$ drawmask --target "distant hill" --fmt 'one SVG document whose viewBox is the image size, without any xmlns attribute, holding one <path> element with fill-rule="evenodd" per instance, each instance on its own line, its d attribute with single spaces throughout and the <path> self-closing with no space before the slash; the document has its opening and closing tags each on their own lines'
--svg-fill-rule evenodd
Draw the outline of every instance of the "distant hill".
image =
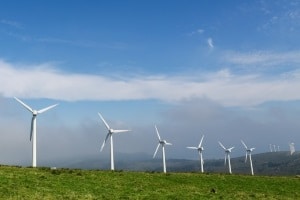
<svg viewBox="0 0 300 200">
<path fill-rule="evenodd" d="M 257 154 L 252 155 L 252 159 L 253 163 L 254 173 L 258 175 L 295 175 L 300 174 L 300 153 L 298 152 L 292 155 L 288 152 L 283 151 L 281 152 L 272 152 Z M 250 165 L 249 160 L 245 164 L 245 157 L 238 157 L 231 160 L 233 173 L 244 174 L 250 174 Z M 206 162 L 206 170 L 210 172 L 226 172 L 224 169 L 224 160 L 210 160 Z"/>
<path fill-rule="evenodd" d="M 300 175 L 300 152 L 296 152 L 292 155 L 286 151 L 279 152 L 272 152 L 257 154 L 253 154 L 252 156 L 254 172 L 257 175 Z M 160 158 L 154 160 L 150 155 L 144 154 L 137 154 L 121 155 L 119 154 L 115 161 L 116 170 L 137 171 L 162 171 L 162 162 Z M 167 159 L 167 170 L 170 172 L 195 172 L 200 171 L 200 167 L 199 160 L 177 159 Z M 58 167 L 76 168 L 83 169 L 110 169 L 110 165 L 109 158 L 106 158 L 105 161 L 101 160 L 97 157 L 91 157 L 84 160 L 78 161 L 71 163 L 65 163 Z M 228 168 L 224 164 L 224 159 L 213 159 L 211 160 L 205 160 L 204 167 L 205 172 L 209 172 L 228 173 Z M 249 160 L 245 163 L 244 157 L 238 157 L 236 158 L 231 158 L 232 172 L 235 174 L 250 174 L 250 167 Z"/>
</svg>

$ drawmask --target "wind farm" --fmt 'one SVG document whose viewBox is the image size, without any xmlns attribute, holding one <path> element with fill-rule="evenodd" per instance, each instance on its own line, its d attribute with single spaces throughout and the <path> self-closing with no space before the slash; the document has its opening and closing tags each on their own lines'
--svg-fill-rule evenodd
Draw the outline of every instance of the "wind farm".
<svg viewBox="0 0 300 200">
<path fill-rule="evenodd" d="M 300 169 L 300 126 L 299 122 L 300 112 L 300 0 L 250 1 L 179 1 L 35 1 L 5 0 L 0 7 L 0 199 L 192 199 L 300 199 L 299 185 Z"/>
<path fill-rule="evenodd" d="M 32 115 L 30 134 L 30 141 L 32 141 L 32 167 L 37 167 L 36 156 L 36 119 L 37 115 L 45 112 L 57 106 L 58 104 L 52 105 L 39 110 L 35 110 L 30 107 L 22 101 L 16 97 L 13 98 L 33 114 Z M 107 131 L 105 138 L 100 149 L 101 153 L 109 140 L 110 144 L 110 170 L 115 171 L 115 164 L 114 147 L 113 136 L 116 133 L 121 133 L 131 131 L 127 129 L 115 129 L 111 128 L 111 127 L 100 113 L 97 113 L 99 117 Z M 163 173 L 167 173 L 167 162 L 165 146 L 173 145 L 172 144 L 161 138 L 159 131 L 155 124 L 155 131 L 157 136 L 158 142 L 153 157 L 154 159 L 161 148 L 162 156 L 162 161 Z M 199 156 L 200 166 L 200 172 L 204 174 L 204 163 L 203 154 L 204 148 L 203 146 L 204 136 L 203 134 L 198 145 L 199 146 L 187 146 L 188 149 L 197 150 Z M 232 175 L 232 164 L 230 155 L 234 147 L 226 148 L 219 140 L 219 144 L 224 151 L 225 155 L 224 160 L 224 165 L 228 164 L 228 173 Z M 242 145 L 246 152 L 244 161 L 246 164 L 249 158 L 250 169 L 251 175 L 254 175 L 252 156 L 252 153 L 255 148 L 249 148 L 242 139 L 241 141 Z M 275 148 L 279 145 L 269 144 L 271 153 L 280 153 L 279 149 Z M 289 143 L 290 155 L 292 155 L 296 152 L 294 143 Z M 210 167 L 208 171 L 212 173 L 211 161 L 208 161 Z M 171 171 L 175 170 L 172 163 Z M 101 165 L 99 165 L 95 168 L 101 168 Z M 121 170 L 124 165 L 121 165 L 120 168 Z M 138 162 L 136 165 L 139 166 Z M 87 167 L 88 168 L 94 168 L 92 167 Z M 142 168 L 138 170 L 143 170 Z"/>
<path fill-rule="evenodd" d="M 204 173 L 203 145 L 204 139 L 204 135 L 201 136 L 198 146 L 187 146 L 186 149 L 197 150 L 200 161 L 200 173 L 196 173 L 187 169 L 186 160 L 177 161 L 173 159 L 167 159 L 165 147 L 173 144 L 162 138 L 157 126 L 154 126 L 158 142 L 153 157 L 154 159 L 161 148 L 162 158 L 163 173 L 157 170 L 157 173 L 147 171 L 148 168 L 141 168 L 136 171 L 128 169 L 124 166 L 124 160 L 129 162 L 133 165 L 147 167 L 145 160 L 140 163 L 129 159 L 128 155 L 122 159 L 123 164 L 118 165 L 118 170 L 115 169 L 113 134 L 132 131 L 128 129 L 113 129 L 100 113 L 97 113 L 107 131 L 103 142 L 100 149 L 101 153 L 110 140 L 110 170 L 114 173 L 109 173 L 98 165 L 97 170 L 91 169 L 87 170 L 82 167 L 76 169 L 49 167 L 36 167 L 36 148 L 33 144 L 33 157 L 32 168 L 0 166 L 0 172 L 17 174 L 19 180 L 13 184 L 21 188 L 25 185 L 28 188 L 27 184 L 22 182 L 24 174 L 23 169 L 34 175 L 27 176 L 26 181 L 29 177 L 32 181 L 39 177 L 43 177 L 51 182 L 55 182 L 52 176 L 56 176 L 65 177 L 59 181 L 68 180 L 74 182 L 74 177 L 85 177 L 87 180 L 89 176 L 93 176 L 93 184 L 89 181 L 84 181 L 76 186 L 75 184 L 65 185 L 65 187 L 75 188 L 78 186 L 84 188 L 84 192 L 78 192 L 82 190 L 77 190 L 75 195 L 77 199 L 83 199 L 87 191 L 91 196 L 95 196 L 99 197 L 99 194 L 91 191 L 90 185 L 94 185 L 96 180 L 98 183 L 111 185 L 118 184 L 124 185 L 115 190 L 114 196 L 110 193 L 106 193 L 101 196 L 104 198 L 121 198 L 121 194 L 126 190 L 126 197 L 137 198 L 136 194 L 153 197 L 153 190 L 142 190 L 145 192 L 128 192 L 124 187 L 128 182 L 129 179 L 140 180 L 140 182 L 131 186 L 137 188 L 145 184 L 149 187 L 155 187 L 151 184 L 156 183 L 161 184 L 161 188 L 170 189 L 170 188 L 162 185 L 169 185 L 164 181 L 180 180 L 178 185 L 172 185 L 174 197 L 191 198 L 198 197 L 200 191 L 202 198 L 245 198 L 249 195 L 256 198 L 263 197 L 258 185 L 260 184 L 285 184 L 284 176 L 279 176 L 274 183 L 274 178 L 270 182 L 269 177 L 258 175 L 254 176 L 252 151 L 254 151 L 254 147 L 249 148 L 243 140 L 240 141 L 245 152 L 246 150 L 245 158 L 231 158 L 230 154 L 235 147 L 226 148 L 219 140 L 218 143 L 225 153 L 224 164 L 228 164 L 228 173 L 221 173 L 215 168 L 216 172 L 212 170 L 214 166 L 218 166 L 217 161 L 213 161 L 209 159 L 206 162 L 206 173 Z M 37 115 L 45 112 L 57 106 L 58 104 L 52 105 L 39 110 L 34 110 L 18 98 L 14 97 L 20 104 L 32 113 L 30 136 L 30 140 L 36 141 L 36 119 Z M 273 160 L 280 157 L 281 160 L 285 152 L 285 157 L 298 157 L 300 154 L 296 152 L 294 143 L 289 143 L 290 152 L 272 149 L 272 152 L 265 153 L 267 157 L 274 156 Z M 240 189 L 234 188 L 240 191 L 244 193 L 236 194 L 229 189 L 218 190 L 223 179 L 230 180 L 231 184 L 239 185 Z M 59 194 L 53 191 L 57 190 L 57 186 L 40 184 L 40 187 L 49 192 L 45 193 L 53 198 L 62 198 Z M 252 179 L 243 172 L 239 171 L 238 167 L 242 168 L 242 163 L 238 160 L 242 160 L 244 165 L 249 161 Z M 250 185 L 251 189 L 257 191 L 254 195 L 244 191 L 243 186 L 242 179 L 247 179 L 249 188 L 249 182 L 254 181 Z M 258 165 L 258 163 L 266 161 L 266 158 L 260 159 L 261 153 L 254 156 L 257 171 L 261 171 L 262 164 Z M 288 197 L 290 194 L 283 193 L 279 195 L 271 190 L 268 195 L 273 198 Z M 29 189 L 26 193 L 20 191 L 18 195 L 23 197 L 28 196 L 33 197 Z M 200 182 L 204 191 L 197 189 L 197 195 L 192 191 Z M 114 182 L 105 182 L 98 180 L 98 176 L 102 178 L 105 176 L 109 180 L 114 180 Z M 214 179 L 215 183 L 214 186 L 204 183 L 209 179 Z M 236 171 L 236 175 L 232 175 L 232 160 Z M 165 194 L 172 195 L 166 191 L 163 196 L 160 194 L 157 198 L 166 198 Z M 181 165 L 176 164 L 178 172 L 174 166 L 174 162 L 181 162 Z M 190 182 L 185 184 L 186 177 L 189 176 Z M 294 197 L 300 197 L 300 193 L 293 193 Z M 10 183 L 5 187 L 14 187 Z M 3 197 L 8 194 L 0 192 Z M 271 147 L 280 146 L 271 144 Z M 152 165 L 155 166 L 155 161 L 152 161 Z M 146 179 L 150 179 L 150 182 L 144 181 Z M 169 151 L 172 152 L 176 145 Z M 161 175 L 165 177 L 163 182 Z M 291 190 L 287 186 L 285 190 Z M 178 166 L 184 166 L 183 168 L 178 168 Z M 182 191 L 182 187 L 187 188 Z M 205 194 L 205 190 L 210 192 Z M 206 139 L 211 138 L 207 135 Z M 167 168 L 167 161 L 168 163 L 168 171 Z M 137 140 L 136 143 L 141 142 Z M 105 189 L 101 186 L 102 190 Z"/>
</svg>

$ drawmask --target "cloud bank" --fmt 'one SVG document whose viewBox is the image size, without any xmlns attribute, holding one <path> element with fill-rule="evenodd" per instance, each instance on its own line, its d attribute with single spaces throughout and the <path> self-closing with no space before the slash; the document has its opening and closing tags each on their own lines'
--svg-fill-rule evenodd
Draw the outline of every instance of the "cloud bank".
<svg viewBox="0 0 300 200">
<path fill-rule="evenodd" d="M 272 77 L 265 77 L 260 74 L 251 74 L 241 75 L 235 74 L 227 69 L 222 69 L 215 72 L 204 73 L 199 75 L 171 76 L 137 76 L 129 78 L 109 77 L 102 75 L 75 74 L 63 72 L 48 64 L 25 66 L 10 63 L 0 60 L 0 94 L 6 97 L 10 97 L 17 96 L 21 98 L 46 98 L 67 101 L 73 101 L 92 100 L 96 101 L 117 100 L 136 100 L 155 99 L 170 102 L 174 102 L 196 98 L 208 98 L 225 106 L 248 106 L 257 105 L 269 101 L 277 101 L 296 100 L 300 99 L 300 93 L 297 91 L 300 86 L 299 71 L 286 72 Z"/>
</svg>

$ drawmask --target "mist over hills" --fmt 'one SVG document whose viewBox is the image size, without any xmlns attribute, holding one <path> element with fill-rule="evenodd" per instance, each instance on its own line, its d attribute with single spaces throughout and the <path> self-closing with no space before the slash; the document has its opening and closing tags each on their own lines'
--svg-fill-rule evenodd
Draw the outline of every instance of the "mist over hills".
<svg viewBox="0 0 300 200">
<path fill-rule="evenodd" d="M 287 151 L 282 151 L 280 152 L 272 152 L 256 154 L 252 155 L 253 166 L 255 175 L 300 175 L 300 152 L 296 152 L 292 155 Z M 118 153 L 116 155 L 115 164 L 116 170 L 137 171 L 149 171 L 158 172 L 162 171 L 162 162 L 161 158 L 152 159 L 152 156 L 144 153 L 132 154 L 126 154 Z M 93 169 L 110 170 L 110 160 L 108 156 L 99 158 L 99 156 L 91 156 L 86 158 L 83 160 L 76 160 L 64 162 L 64 161 L 57 163 L 57 167 L 88 169 Z M 199 160 L 179 159 L 167 159 L 167 172 L 200 172 L 200 165 Z M 224 165 L 224 159 L 211 159 L 207 160 L 204 160 L 204 171 L 210 173 L 216 172 L 219 173 L 228 173 L 228 167 Z M 249 159 L 245 164 L 245 157 L 237 157 L 231 158 L 232 172 L 235 174 L 250 174 L 250 168 Z"/>
</svg>

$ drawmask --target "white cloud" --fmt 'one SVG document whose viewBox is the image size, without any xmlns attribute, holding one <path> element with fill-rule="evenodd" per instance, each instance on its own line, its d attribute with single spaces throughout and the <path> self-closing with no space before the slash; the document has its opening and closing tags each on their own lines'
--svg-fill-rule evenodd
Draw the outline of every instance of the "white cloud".
<svg viewBox="0 0 300 200">
<path fill-rule="evenodd" d="M 2 19 L 1 18 L 0 23 L 3 24 L 17 28 L 21 28 L 21 24 L 19 22 L 8 20 Z"/>
<path fill-rule="evenodd" d="M 207 41 L 207 43 L 210 49 L 213 49 L 214 47 L 214 46 L 212 38 L 208 38 Z"/>
<path fill-rule="evenodd" d="M 300 86 L 300 79 L 297 71 L 293 77 L 293 72 L 283 74 L 273 79 L 264 77 L 258 74 L 236 75 L 225 69 L 212 73 L 207 73 L 200 76 L 195 75 L 182 77 L 178 76 L 138 76 L 126 79 L 111 78 L 111 77 L 81 74 L 70 74 L 59 71 L 47 64 L 35 66 L 20 67 L 0 60 L 0 72 L 1 76 L 0 83 L 0 95 L 7 97 L 11 97 L 16 96 L 22 98 L 47 98 L 68 101 L 93 100 L 101 101 L 104 100 L 132 100 L 155 99 L 171 102 L 177 102 L 186 99 L 206 97 L 226 106 L 247 106 L 256 105 L 267 101 L 280 100 L 296 100 L 300 99 L 300 94 L 298 90 Z"/>
<path fill-rule="evenodd" d="M 204 33 L 204 30 L 202 29 L 198 29 L 196 32 L 200 34 Z"/>
<path fill-rule="evenodd" d="M 196 30 L 189 33 L 188 35 L 191 36 L 197 34 L 203 34 L 204 33 L 204 29 L 199 28 L 199 29 Z"/>
<path fill-rule="evenodd" d="M 300 63 L 300 51 L 293 51 L 281 53 L 276 53 L 265 51 L 257 51 L 253 52 L 244 53 L 234 52 L 229 52 L 224 55 L 224 59 L 228 62 L 239 65 L 258 65 L 265 66 L 276 65 L 286 63 Z"/>
</svg>

